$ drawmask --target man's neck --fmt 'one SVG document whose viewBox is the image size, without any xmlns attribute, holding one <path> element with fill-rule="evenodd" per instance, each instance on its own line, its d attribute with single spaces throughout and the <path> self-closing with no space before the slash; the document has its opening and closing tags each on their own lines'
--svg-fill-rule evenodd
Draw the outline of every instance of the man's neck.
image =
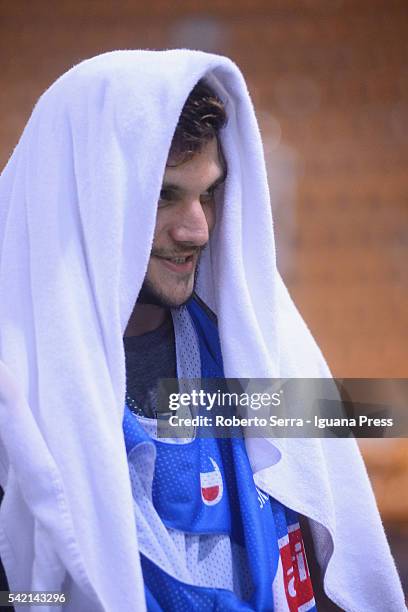
<svg viewBox="0 0 408 612">
<path fill-rule="evenodd" d="M 166 319 L 169 315 L 169 310 L 159 306 L 147 304 L 136 304 L 130 318 L 124 334 L 125 337 L 134 336 L 138 336 L 153 331 L 163 324 Z"/>
</svg>

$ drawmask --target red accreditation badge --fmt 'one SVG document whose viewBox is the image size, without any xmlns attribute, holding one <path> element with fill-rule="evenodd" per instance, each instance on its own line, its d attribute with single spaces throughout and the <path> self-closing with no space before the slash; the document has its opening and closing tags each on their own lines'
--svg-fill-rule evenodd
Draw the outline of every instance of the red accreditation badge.
<svg viewBox="0 0 408 612">
<path fill-rule="evenodd" d="M 306 558 L 306 554 L 299 523 L 288 524 L 288 533 L 279 539 L 278 542 L 283 571 L 284 584 L 288 607 L 291 612 L 306 612 L 315 608 L 315 603 L 312 585 L 308 566 Z"/>
</svg>

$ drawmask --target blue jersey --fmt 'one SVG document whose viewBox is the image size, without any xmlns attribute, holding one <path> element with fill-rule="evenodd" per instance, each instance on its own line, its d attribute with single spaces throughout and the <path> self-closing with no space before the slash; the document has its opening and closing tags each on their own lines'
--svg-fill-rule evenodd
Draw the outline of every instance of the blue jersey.
<svg viewBox="0 0 408 612">
<path fill-rule="evenodd" d="M 222 534 L 228 536 L 233 544 L 245 550 L 251 585 L 250 593 L 244 600 L 231 590 L 201 586 L 181 581 L 157 565 L 153 560 L 142 554 L 141 559 L 148 611 L 229 610 L 233 611 L 316 610 L 297 515 L 258 489 L 255 485 L 243 438 L 238 437 L 228 438 L 197 437 L 185 444 L 171 444 L 149 437 L 134 414 L 126 406 L 124 420 L 125 443 L 128 454 L 139 444 L 154 445 L 156 455 L 152 488 L 152 501 L 161 520 L 167 528 L 190 534 Z M 191 300 L 187 307 L 198 336 L 202 378 L 223 378 L 224 374 L 217 326 L 198 301 Z"/>
</svg>

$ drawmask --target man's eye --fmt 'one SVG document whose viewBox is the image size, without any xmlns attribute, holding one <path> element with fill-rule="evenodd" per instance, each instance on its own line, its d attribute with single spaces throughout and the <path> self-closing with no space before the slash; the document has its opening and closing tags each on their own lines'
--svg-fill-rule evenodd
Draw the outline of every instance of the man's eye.
<svg viewBox="0 0 408 612">
<path fill-rule="evenodd" d="M 166 189 L 162 189 L 160 192 L 160 200 L 163 201 L 172 201 L 175 199 L 174 194 L 171 190 Z"/>
<path fill-rule="evenodd" d="M 177 197 L 175 193 L 173 191 L 166 189 L 162 189 L 160 192 L 159 202 L 158 203 L 158 207 L 161 208 L 165 207 L 177 201 Z"/>
<path fill-rule="evenodd" d="M 211 189 L 213 190 L 210 190 L 201 194 L 200 199 L 201 203 L 210 203 L 214 202 L 215 196 L 215 190 Z"/>
</svg>

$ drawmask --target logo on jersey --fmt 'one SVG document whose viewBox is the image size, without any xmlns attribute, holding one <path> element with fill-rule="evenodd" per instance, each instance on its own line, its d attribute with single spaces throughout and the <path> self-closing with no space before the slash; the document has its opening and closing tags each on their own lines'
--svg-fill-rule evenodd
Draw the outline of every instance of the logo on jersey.
<svg viewBox="0 0 408 612">
<path fill-rule="evenodd" d="M 211 457 L 209 457 L 211 463 L 214 469 L 208 472 L 201 472 L 200 474 L 201 494 L 202 500 L 206 505 L 211 506 L 220 502 L 223 494 L 223 483 L 221 471 L 215 460 Z"/>
<path fill-rule="evenodd" d="M 256 487 L 257 496 L 260 509 L 264 509 L 263 508 L 267 502 L 268 502 L 269 498 L 268 494 L 267 494 L 261 490 L 256 486 L 255 489 Z"/>
</svg>

